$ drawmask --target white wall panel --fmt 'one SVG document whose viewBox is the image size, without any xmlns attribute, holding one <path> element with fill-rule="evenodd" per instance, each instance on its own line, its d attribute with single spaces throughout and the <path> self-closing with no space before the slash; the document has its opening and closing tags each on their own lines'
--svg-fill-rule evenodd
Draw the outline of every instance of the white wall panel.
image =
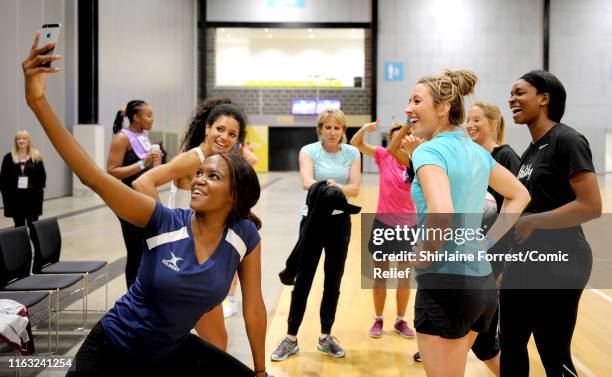
<svg viewBox="0 0 612 377">
<path fill-rule="evenodd" d="M 586 0 L 582 1 L 562 0 L 551 0 L 550 52 L 550 69 L 564 84 L 567 94 L 566 111 L 562 121 L 584 133 L 591 144 L 595 165 L 598 172 L 605 172 L 605 152 L 605 132 L 612 132 L 612 118 L 610 114 L 612 107 L 612 2 L 605 0 Z M 603 130 L 603 133 L 597 133 L 598 138 L 588 136 L 590 128 Z"/>
<path fill-rule="evenodd" d="M 142 99 L 150 103 L 154 109 L 154 131 L 182 133 L 191 117 L 196 104 L 195 92 L 196 80 L 194 69 L 195 49 L 194 0 L 105 0 L 99 3 L 99 120 L 106 128 L 106 145 L 108 149 L 112 134 L 112 124 L 118 109 L 132 99 Z"/>
<path fill-rule="evenodd" d="M 473 100 L 481 100 L 493 103 L 500 107 L 511 129 L 518 126 L 513 125 L 507 103 L 512 83 L 525 72 L 542 67 L 542 24 L 543 8 L 542 1 L 524 0 L 508 1 L 469 0 L 458 2 L 435 0 L 424 2 L 409 0 L 389 0 L 379 2 L 378 73 L 377 108 L 383 125 L 387 126 L 394 120 L 404 120 L 403 110 L 406 106 L 412 88 L 419 78 L 425 75 L 437 73 L 444 69 L 472 69 L 480 79 Z M 384 81 L 384 61 L 399 61 L 404 63 L 404 81 Z M 509 132 L 510 136 L 523 134 L 526 139 L 528 134 L 517 129 Z M 374 165 L 368 162 L 368 170 L 375 170 Z M 527 144 L 518 142 L 523 148 Z"/>
<path fill-rule="evenodd" d="M 34 145 L 41 151 L 47 172 L 47 185 L 45 197 L 50 198 L 66 195 L 70 192 L 70 176 L 69 171 L 49 142 L 35 118 L 25 103 L 23 88 L 23 76 L 20 65 L 31 47 L 35 32 L 45 23 L 60 23 L 67 27 L 77 20 L 67 19 L 66 15 L 75 4 L 75 0 L 0 0 L 0 35 L 2 35 L 2 54 L 0 54 L 0 114 L 2 114 L 2 123 L 0 127 L 0 157 L 9 152 L 12 147 L 15 131 L 24 129 L 29 131 L 32 136 Z M 47 96 L 61 121 L 66 122 L 66 103 L 75 102 L 74 93 L 67 97 L 65 71 L 73 70 L 74 53 L 71 48 L 66 46 L 66 28 L 63 28 L 56 51 L 65 58 L 57 65 L 63 69 L 48 80 Z M 69 129 L 72 123 L 67 123 Z"/>
</svg>

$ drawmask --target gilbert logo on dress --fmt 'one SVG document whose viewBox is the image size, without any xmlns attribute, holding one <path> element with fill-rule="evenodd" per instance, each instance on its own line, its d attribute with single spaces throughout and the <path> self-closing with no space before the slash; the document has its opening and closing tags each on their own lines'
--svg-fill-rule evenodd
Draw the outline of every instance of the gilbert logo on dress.
<svg viewBox="0 0 612 377">
<path fill-rule="evenodd" d="M 173 270 L 177 272 L 181 269 L 177 266 L 177 262 L 185 259 L 177 257 L 171 252 L 170 251 L 171 257 L 171 259 L 162 259 L 162 263 Z"/>
</svg>

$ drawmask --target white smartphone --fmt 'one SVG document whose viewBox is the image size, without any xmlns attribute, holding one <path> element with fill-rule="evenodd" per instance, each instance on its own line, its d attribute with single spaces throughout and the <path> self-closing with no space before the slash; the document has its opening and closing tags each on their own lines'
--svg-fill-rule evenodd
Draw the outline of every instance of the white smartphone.
<svg viewBox="0 0 612 377">
<path fill-rule="evenodd" d="M 41 35 L 39 40 L 38 47 L 41 47 L 50 43 L 54 43 L 57 44 L 59 37 L 60 32 L 61 24 L 57 23 L 55 24 L 44 24 L 41 29 Z M 55 49 L 53 47 L 42 55 L 49 55 L 53 54 Z M 51 62 L 47 62 L 40 65 L 42 67 L 47 67 L 47 68 L 51 67 Z"/>
</svg>

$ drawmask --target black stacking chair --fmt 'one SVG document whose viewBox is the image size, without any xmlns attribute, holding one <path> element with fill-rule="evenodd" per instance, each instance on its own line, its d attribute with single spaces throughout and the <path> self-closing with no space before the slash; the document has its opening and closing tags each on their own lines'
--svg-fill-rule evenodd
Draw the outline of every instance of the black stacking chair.
<svg viewBox="0 0 612 377">
<path fill-rule="evenodd" d="M 106 292 L 104 313 L 108 307 L 108 263 L 105 261 L 59 261 L 60 257 L 62 244 L 61 235 L 58 223 L 57 218 L 48 218 L 34 222 L 30 230 L 30 234 L 34 247 L 33 274 L 78 274 L 83 276 L 84 282 L 85 311 L 83 315 L 83 328 L 86 328 L 87 322 L 87 316 L 89 312 L 88 301 L 89 290 L 92 285 L 92 283 L 100 279 L 104 279 Z"/>
<path fill-rule="evenodd" d="M 56 352 L 59 345 L 59 328 L 61 304 L 67 307 L 66 301 L 70 303 L 71 296 L 80 293 L 83 300 L 83 310 L 85 310 L 83 279 L 82 275 L 31 275 L 30 270 L 32 263 L 32 251 L 26 227 L 22 227 L 0 230 L 0 291 L 43 291 L 52 296 L 52 307 L 55 312 L 56 324 Z"/>
<path fill-rule="evenodd" d="M 48 292 L 27 291 L 23 292 L 8 292 L 0 291 L 0 299 L 5 299 L 18 302 L 26 307 L 29 315 L 30 325 L 33 328 L 42 322 L 46 320 L 48 327 L 48 351 L 51 352 L 51 297 Z"/>
</svg>

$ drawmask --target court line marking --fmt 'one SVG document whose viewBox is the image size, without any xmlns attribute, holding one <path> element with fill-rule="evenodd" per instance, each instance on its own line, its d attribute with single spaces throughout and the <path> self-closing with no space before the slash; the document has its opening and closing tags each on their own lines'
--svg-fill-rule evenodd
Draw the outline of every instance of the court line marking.
<svg viewBox="0 0 612 377">
<path fill-rule="evenodd" d="M 574 364 L 577 368 L 583 372 L 582 374 L 586 377 L 597 377 L 597 375 L 588 368 L 585 364 L 581 362 L 579 358 L 572 354 L 572 360 Z"/>
<path fill-rule="evenodd" d="M 611 303 L 612 303 L 612 297 L 608 296 L 607 294 L 603 292 L 598 289 L 592 288 L 590 288 L 587 286 L 588 289 L 594 293 L 598 295 L 607 301 Z"/>
<path fill-rule="evenodd" d="M 597 377 L 597 375 L 592 371 L 576 356 L 572 353 L 572 359 L 576 367 L 581 370 L 586 377 Z M 592 288 L 588 286 L 586 288 L 592 292 L 598 295 L 607 301 L 612 303 L 612 298 L 603 292 L 598 289 Z"/>
</svg>

